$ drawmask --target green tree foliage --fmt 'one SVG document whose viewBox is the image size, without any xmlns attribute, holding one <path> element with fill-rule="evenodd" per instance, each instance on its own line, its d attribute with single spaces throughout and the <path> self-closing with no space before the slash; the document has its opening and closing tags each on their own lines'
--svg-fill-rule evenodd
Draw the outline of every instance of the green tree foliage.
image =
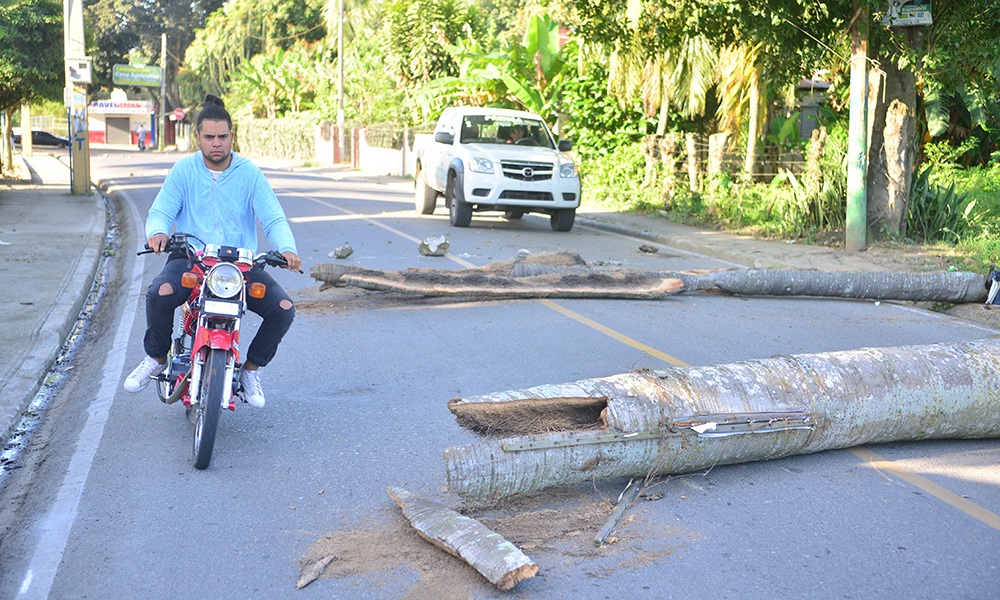
<svg viewBox="0 0 1000 600">
<path fill-rule="evenodd" d="M 8 111 L 36 99 L 52 99 L 61 97 L 64 81 L 62 6 L 60 2 L 49 0 L 23 0 L 12 5 L 0 8 L 0 81 L 0 111 Z"/>
<path fill-rule="evenodd" d="M 939 0 L 933 4 L 935 24 L 927 31 L 926 46 L 907 58 L 920 67 L 924 86 L 927 125 L 930 135 L 938 139 L 944 138 L 957 145 L 965 138 L 978 133 L 982 141 L 968 163 L 986 163 L 992 153 L 1000 149 L 1000 0 Z"/>
<path fill-rule="evenodd" d="M 573 61 L 576 56 L 576 41 L 570 40 L 560 47 L 560 27 L 551 21 L 548 15 L 535 15 L 530 19 L 522 41 L 509 44 L 503 51 L 485 54 L 476 40 L 459 40 L 458 45 L 450 45 L 446 48 L 460 64 L 459 75 L 442 77 L 431 81 L 415 93 L 413 104 L 422 108 L 428 113 L 434 113 L 452 103 L 499 106 L 527 110 L 549 119 L 558 112 L 563 88 L 572 76 Z"/>
<path fill-rule="evenodd" d="M 384 6 L 385 48 L 387 63 L 401 85 L 412 86 L 446 76 L 458 76 L 460 66 L 446 48 L 464 37 L 475 39 L 480 31 L 482 23 L 478 9 L 459 0 L 388 0 Z"/>
<path fill-rule="evenodd" d="M 198 30 L 185 55 L 185 81 L 196 97 L 185 99 L 189 102 L 200 100 L 201 92 L 224 93 L 243 63 L 261 54 L 269 54 L 307 47 L 323 39 L 326 34 L 326 23 L 323 16 L 323 5 L 317 0 L 231 0 L 208 17 L 204 28 Z M 264 68 L 259 60 L 255 68 Z M 287 57 L 283 56 L 278 62 L 284 62 Z M 273 57 L 262 62 L 274 61 Z"/>
</svg>

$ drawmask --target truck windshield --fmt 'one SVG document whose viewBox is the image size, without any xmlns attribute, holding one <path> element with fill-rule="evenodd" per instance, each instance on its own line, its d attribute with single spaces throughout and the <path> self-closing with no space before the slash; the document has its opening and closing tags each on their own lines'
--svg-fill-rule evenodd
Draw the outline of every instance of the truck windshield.
<svg viewBox="0 0 1000 600">
<path fill-rule="evenodd" d="M 490 115 L 468 115 L 463 117 L 460 138 L 461 144 L 508 144 L 549 148 L 555 147 L 547 128 L 542 120 L 502 115 Z"/>
</svg>

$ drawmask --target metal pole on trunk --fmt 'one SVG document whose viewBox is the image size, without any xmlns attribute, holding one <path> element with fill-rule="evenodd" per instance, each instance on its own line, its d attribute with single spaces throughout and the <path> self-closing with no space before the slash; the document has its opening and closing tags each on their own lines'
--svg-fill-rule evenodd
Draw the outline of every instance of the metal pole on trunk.
<svg viewBox="0 0 1000 600">
<path fill-rule="evenodd" d="M 861 251 L 867 246 L 867 90 L 867 29 L 866 16 L 858 0 L 853 0 L 852 5 L 855 12 L 855 19 L 851 29 L 852 49 L 850 90 L 848 172 L 846 223 L 846 248 L 850 251 Z"/>
<path fill-rule="evenodd" d="M 158 125 L 157 145 L 158 149 L 162 151 L 165 146 L 164 138 L 166 121 L 165 120 L 166 101 L 165 96 L 165 82 L 167 73 L 166 62 L 166 33 L 161 33 L 161 52 L 160 65 L 161 69 L 160 88 L 160 95 Z"/>
<path fill-rule="evenodd" d="M 344 106 L 344 16 L 345 0 L 339 0 L 338 23 L 338 98 L 337 121 L 338 134 L 340 146 L 340 160 L 343 161 L 346 154 L 346 138 L 344 130 L 345 119 Z"/>
</svg>

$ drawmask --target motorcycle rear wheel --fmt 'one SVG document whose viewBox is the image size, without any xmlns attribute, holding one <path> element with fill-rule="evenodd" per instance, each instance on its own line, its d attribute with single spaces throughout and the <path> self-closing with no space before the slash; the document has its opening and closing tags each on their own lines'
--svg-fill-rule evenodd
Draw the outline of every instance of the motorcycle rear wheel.
<svg viewBox="0 0 1000 600">
<path fill-rule="evenodd" d="M 211 349 L 203 367 L 198 402 L 195 406 L 196 413 L 193 451 L 195 469 L 206 469 L 211 461 L 220 413 L 225 383 L 225 376 L 228 359 L 227 351 L 222 349 Z"/>
</svg>

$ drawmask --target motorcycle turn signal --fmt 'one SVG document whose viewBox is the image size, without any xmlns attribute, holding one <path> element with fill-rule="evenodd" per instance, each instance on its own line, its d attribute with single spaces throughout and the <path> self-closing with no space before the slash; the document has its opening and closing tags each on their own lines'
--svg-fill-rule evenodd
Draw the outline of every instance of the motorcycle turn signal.
<svg viewBox="0 0 1000 600">
<path fill-rule="evenodd" d="M 250 296 L 257 299 L 263 298 L 266 292 L 266 285 L 261 283 L 252 283 L 250 287 Z"/>
</svg>

